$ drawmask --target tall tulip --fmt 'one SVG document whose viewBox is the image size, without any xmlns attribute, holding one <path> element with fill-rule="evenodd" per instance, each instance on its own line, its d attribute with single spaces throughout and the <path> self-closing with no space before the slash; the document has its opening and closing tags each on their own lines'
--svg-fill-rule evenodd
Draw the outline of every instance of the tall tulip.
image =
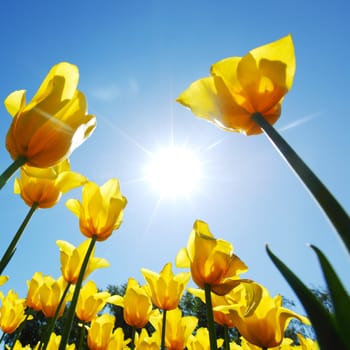
<svg viewBox="0 0 350 350">
<path fill-rule="evenodd" d="M 58 164 L 49 168 L 42 169 L 25 165 L 21 168 L 20 177 L 15 179 L 14 188 L 14 193 L 19 194 L 27 205 L 31 207 L 35 204 L 37 208 L 49 208 L 55 206 L 63 194 L 75 188 L 80 186 L 87 181 L 86 177 L 70 170 L 70 165 L 68 160 L 64 160 Z"/>
<path fill-rule="evenodd" d="M 237 328 L 242 336 L 252 344 L 265 348 L 269 348 L 277 346 L 281 343 L 284 337 L 284 331 L 288 325 L 289 322 L 293 317 L 307 324 L 311 324 L 308 319 L 282 306 L 282 296 L 278 295 L 271 297 L 268 292 L 267 289 L 262 286 L 262 297 L 259 303 L 253 312 L 246 316 L 244 305 L 239 308 L 228 305 L 219 307 L 216 307 L 216 310 L 229 314 L 233 318 Z"/>
<path fill-rule="evenodd" d="M 0 329 L 5 333 L 9 334 L 13 333 L 26 318 L 25 313 L 25 299 L 18 298 L 18 295 L 13 290 L 9 290 L 6 296 L 0 294 L 1 303 L 0 312 Z"/>
<path fill-rule="evenodd" d="M 289 35 L 278 40 L 254 49 L 242 57 L 230 57 L 213 64 L 211 68 L 211 76 L 197 80 L 193 83 L 178 97 L 177 101 L 190 108 L 194 114 L 209 121 L 226 130 L 240 132 L 248 135 L 259 134 L 262 130 L 251 117 L 255 113 L 261 113 L 270 124 L 274 124 L 281 114 L 281 104 L 284 96 L 290 89 L 292 85 L 295 71 L 295 61 L 294 48 L 291 36 Z"/>
<path fill-rule="evenodd" d="M 67 201 L 66 206 L 79 218 L 80 228 L 81 232 L 87 237 L 90 238 L 95 237 L 97 241 L 101 241 L 105 240 L 111 235 L 114 230 L 118 229 L 122 221 L 123 211 L 127 203 L 126 198 L 121 194 L 118 179 L 114 178 L 109 180 L 100 187 L 96 183 L 89 181 L 83 186 L 81 202 L 75 199 L 71 199 Z"/>
<path fill-rule="evenodd" d="M 74 65 L 66 62 L 61 62 L 52 67 L 39 89 L 30 102 L 26 105 L 26 90 L 13 91 L 5 100 L 5 106 L 13 118 L 12 123 L 6 137 L 6 146 L 13 160 L 23 157 L 25 162 L 32 166 L 45 168 L 56 164 L 69 156 L 71 152 L 89 137 L 96 125 L 96 117 L 87 114 L 87 104 L 84 94 L 77 89 L 79 74 L 78 68 Z"/>
<path fill-rule="evenodd" d="M 204 289 L 205 285 L 210 285 L 212 292 L 220 295 L 224 295 L 241 282 L 238 274 L 247 271 L 247 266 L 241 261 L 239 257 L 233 254 L 233 245 L 227 241 L 220 239 L 216 239 L 210 231 L 208 224 L 203 221 L 196 220 L 194 224 L 187 244 L 187 248 L 182 248 L 179 252 L 176 258 L 176 263 L 177 267 L 186 268 L 190 268 L 193 281 L 200 287 Z"/>
<path fill-rule="evenodd" d="M 76 284 L 86 252 L 88 248 L 90 242 L 89 238 L 81 243 L 78 247 L 75 247 L 67 241 L 57 240 L 56 243 L 60 249 L 60 253 L 61 271 L 62 275 L 67 282 L 72 284 Z M 86 269 L 83 278 L 87 278 L 90 273 L 99 268 L 108 267 L 109 263 L 106 259 L 102 258 L 94 257 L 94 253 L 95 249 L 93 249 Z"/>
</svg>

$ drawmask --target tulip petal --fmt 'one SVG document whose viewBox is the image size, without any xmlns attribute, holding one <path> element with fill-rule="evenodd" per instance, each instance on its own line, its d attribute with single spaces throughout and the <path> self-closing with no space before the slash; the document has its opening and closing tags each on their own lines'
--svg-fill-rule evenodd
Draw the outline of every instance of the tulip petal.
<svg viewBox="0 0 350 350">
<path fill-rule="evenodd" d="M 18 90 L 13 92 L 5 99 L 4 103 L 7 110 L 12 117 L 14 117 L 18 112 L 18 111 L 22 110 L 25 104 L 26 100 L 26 90 Z"/>
</svg>

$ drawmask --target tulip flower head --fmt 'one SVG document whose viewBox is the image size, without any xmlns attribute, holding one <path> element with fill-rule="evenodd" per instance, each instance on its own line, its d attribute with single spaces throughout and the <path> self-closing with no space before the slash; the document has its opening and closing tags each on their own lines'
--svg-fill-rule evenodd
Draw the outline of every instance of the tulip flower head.
<svg viewBox="0 0 350 350">
<path fill-rule="evenodd" d="M 69 157 L 72 152 L 91 135 L 96 125 L 96 118 L 92 115 L 87 114 L 87 104 L 84 94 L 77 89 L 79 77 L 79 72 L 76 66 L 66 62 L 62 62 L 53 66 L 30 102 L 26 104 L 26 90 L 15 91 L 6 98 L 5 105 L 13 119 L 6 138 L 6 147 L 13 160 L 24 158 L 26 163 L 31 166 L 42 168 L 50 167 Z"/>
<path fill-rule="evenodd" d="M 209 333 L 207 328 L 205 328 L 201 327 L 196 330 L 196 334 L 190 336 L 187 345 L 187 349 L 190 350 L 210 350 Z M 223 339 L 219 338 L 221 339 L 217 339 L 217 348 L 220 348 L 223 344 Z"/>
<path fill-rule="evenodd" d="M 46 349 L 49 350 L 58 350 L 60 345 L 61 339 L 62 338 L 61 335 L 56 335 L 56 334 L 52 332 L 49 339 Z M 69 345 L 67 344 L 66 346 L 66 350 L 73 350 L 75 349 L 75 345 L 74 343 Z M 40 346 L 36 346 L 34 350 L 39 350 L 40 348 Z"/>
<path fill-rule="evenodd" d="M 236 326 L 242 336 L 250 343 L 260 347 L 268 348 L 272 348 L 280 345 L 283 340 L 285 330 L 292 318 L 295 318 L 306 324 L 310 324 L 308 319 L 286 308 L 282 307 L 282 298 L 280 294 L 272 298 L 266 289 L 262 285 L 262 297 L 259 303 L 253 312 L 246 316 L 244 307 L 240 308 L 228 306 L 215 307 L 216 309 L 222 312 L 230 314 L 235 321 Z"/>
<path fill-rule="evenodd" d="M 16 340 L 12 348 L 10 349 L 15 350 L 32 350 L 31 346 L 28 344 L 24 346 L 22 346 L 22 343 L 18 340 Z M 8 349 L 7 346 L 6 348 Z"/>
<path fill-rule="evenodd" d="M 45 316 L 49 318 L 53 318 L 56 310 L 59 305 L 61 299 L 67 286 L 67 284 L 61 275 L 57 280 L 50 276 L 43 276 L 43 281 L 41 287 L 40 285 L 39 294 L 41 305 L 41 310 Z M 70 295 L 67 296 L 62 304 L 58 314 L 58 316 L 62 316 L 66 303 L 69 299 Z"/>
<path fill-rule="evenodd" d="M 0 294 L 1 303 L 0 312 L 0 329 L 5 333 L 10 334 L 14 332 L 25 319 L 25 299 L 20 299 L 16 293 L 12 290 L 9 290 L 6 296 Z"/>
<path fill-rule="evenodd" d="M 148 323 L 149 319 L 152 314 L 152 303 L 147 286 L 139 286 L 138 282 L 134 278 L 129 278 L 127 286 L 124 297 L 118 296 L 112 303 L 115 305 L 123 307 L 123 316 L 126 323 L 131 326 L 137 328 L 142 328 Z"/>
<path fill-rule="evenodd" d="M 33 310 L 37 311 L 41 310 L 40 289 L 44 281 L 44 280 L 43 276 L 41 272 L 35 272 L 30 281 L 27 281 L 27 286 L 28 288 L 26 300 L 26 305 Z"/>
<path fill-rule="evenodd" d="M 135 350 L 159 350 L 161 341 L 160 338 L 160 334 L 157 332 L 153 332 L 151 336 L 149 336 L 147 331 L 144 327 L 141 331 L 140 334 L 136 332 L 135 335 Z"/>
<path fill-rule="evenodd" d="M 71 199 L 66 202 L 66 206 L 79 218 L 80 230 L 86 237 L 91 238 L 95 236 L 97 241 L 104 241 L 111 235 L 114 230 L 118 229 L 121 224 L 123 215 L 123 210 L 127 203 L 127 199 L 121 194 L 118 179 L 113 178 L 109 180 L 100 187 L 96 183 L 89 181 L 83 186 L 81 202 L 75 199 Z"/>
<path fill-rule="evenodd" d="M 76 308 L 75 311 L 76 315 L 81 321 L 85 322 L 89 322 L 97 316 L 98 312 L 102 310 L 108 301 L 111 296 L 109 292 L 99 292 L 96 285 L 93 281 L 89 281 L 81 288 Z"/>
<path fill-rule="evenodd" d="M 260 128 L 251 118 L 252 114 L 259 113 L 272 125 L 277 121 L 281 113 L 281 106 L 284 96 L 290 89 L 292 85 L 295 71 L 295 61 L 294 48 L 291 36 L 289 35 L 278 40 L 254 49 L 242 57 L 230 57 L 213 64 L 211 68 L 211 76 L 195 81 L 178 97 L 177 101 L 190 108 L 195 115 L 211 122 L 225 130 L 239 132 L 248 135 L 258 134 L 262 132 Z"/>
<path fill-rule="evenodd" d="M 56 241 L 56 243 L 60 249 L 60 253 L 61 271 L 62 275 L 67 282 L 74 284 L 76 284 L 82 265 L 82 264 L 90 243 L 90 239 L 87 239 L 80 244 L 77 248 L 68 242 L 60 240 Z M 89 260 L 87 267 L 85 271 L 84 278 L 85 279 L 95 270 L 99 268 L 108 267 L 109 263 L 106 259 L 102 258 L 94 257 L 95 246 L 94 247 Z"/>
<path fill-rule="evenodd" d="M 236 318 L 230 313 L 220 311 L 221 306 L 230 306 L 230 308 L 239 310 L 247 316 L 254 311 L 261 299 L 262 293 L 262 289 L 260 285 L 254 282 L 248 283 L 242 283 L 237 286 L 223 296 L 211 293 L 211 298 L 214 320 L 217 324 L 231 328 L 235 327 Z M 206 301 L 204 291 L 200 289 L 190 288 L 187 290 L 195 296 L 201 299 L 204 304 Z"/>
<path fill-rule="evenodd" d="M 122 329 L 118 328 L 113 332 L 115 321 L 115 317 L 111 315 L 107 314 L 102 314 L 91 321 L 91 325 L 88 328 L 88 336 L 87 341 L 89 350 L 120 350 L 127 349 L 127 345 L 130 340 L 124 340 L 124 334 Z"/>
<path fill-rule="evenodd" d="M 219 295 L 224 295 L 237 285 L 242 281 L 239 277 L 240 273 L 247 271 L 247 266 L 241 261 L 239 257 L 233 254 L 233 246 L 227 241 L 219 239 L 215 239 L 209 228 L 208 224 L 202 221 L 196 220 L 188 241 L 187 247 L 180 250 L 176 258 L 176 263 L 177 267 L 186 268 L 190 268 L 193 281 L 201 288 L 204 289 L 205 285 L 210 285 L 212 292 Z"/>
<path fill-rule="evenodd" d="M 198 319 L 193 316 L 182 316 L 182 313 L 180 309 L 177 308 L 172 310 L 167 311 L 166 323 L 165 330 L 166 328 L 165 337 L 165 348 L 169 350 L 182 350 L 186 348 L 187 342 L 190 336 L 196 327 L 198 323 Z M 162 314 L 158 314 L 151 317 L 151 322 L 156 331 L 159 335 L 162 330 Z"/>
<path fill-rule="evenodd" d="M 144 268 L 141 271 L 149 286 L 151 291 L 152 299 L 154 305 L 164 310 L 171 310 L 177 308 L 178 304 L 183 293 L 184 289 L 190 278 L 190 273 L 180 273 L 175 276 L 172 270 L 171 263 L 167 263 L 159 274 Z"/>
<path fill-rule="evenodd" d="M 32 207 L 34 204 L 39 208 L 49 208 L 54 206 L 58 202 L 62 195 L 74 188 L 81 186 L 85 182 L 87 181 L 83 175 L 70 171 L 69 160 L 65 160 L 53 167 L 43 169 L 32 167 L 26 165 L 21 168 L 20 177 L 15 179 L 14 188 L 14 193 L 19 194 L 28 206 Z"/>
</svg>

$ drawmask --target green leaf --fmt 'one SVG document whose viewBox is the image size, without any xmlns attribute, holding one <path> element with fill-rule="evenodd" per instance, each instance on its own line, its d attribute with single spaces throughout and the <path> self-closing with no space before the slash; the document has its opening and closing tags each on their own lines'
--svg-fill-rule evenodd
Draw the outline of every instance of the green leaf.
<svg viewBox="0 0 350 350">
<path fill-rule="evenodd" d="M 273 254 L 267 246 L 266 247 L 267 253 L 275 265 L 282 274 L 297 295 L 303 306 L 315 330 L 318 342 L 321 350 L 337 349 L 338 350 L 350 350 L 350 346 L 344 342 L 333 315 L 328 312 L 322 304 L 297 276 L 278 258 Z"/>
<path fill-rule="evenodd" d="M 350 345 L 349 333 L 350 317 L 350 297 L 333 268 L 321 250 L 315 246 L 311 245 L 311 247 L 316 253 L 318 257 L 328 288 L 331 298 L 333 304 L 335 316 L 335 320 L 339 329 L 342 334 L 343 340 L 348 342 L 349 347 Z"/>
</svg>

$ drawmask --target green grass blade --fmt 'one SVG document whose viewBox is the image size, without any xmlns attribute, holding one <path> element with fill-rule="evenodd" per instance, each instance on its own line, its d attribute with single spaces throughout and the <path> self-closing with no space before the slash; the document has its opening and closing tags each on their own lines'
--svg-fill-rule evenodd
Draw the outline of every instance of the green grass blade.
<svg viewBox="0 0 350 350">
<path fill-rule="evenodd" d="M 267 245 L 266 247 L 267 252 L 270 258 L 295 292 L 302 304 L 315 330 L 318 342 L 321 350 L 337 349 L 338 350 L 350 350 L 350 347 L 344 343 L 339 330 L 334 319 L 333 315 L 328 312 L 322 304 L 304 284 L 285 264 L 270 251 Z"/>
<path fill-rule="evenodd" d="M 320 263 L 328 288 L 334 308 L 335 320 L 342 335 L 344 340 L 348 343 L 348 346 L 350 346 L 350 339 L 349 335 L 350 327 L 350 297 L 333 268 L 326 257 L 320 249 L 315 246 L 311 245 L 311 247 L 316 253 Z"/>
</svg>

